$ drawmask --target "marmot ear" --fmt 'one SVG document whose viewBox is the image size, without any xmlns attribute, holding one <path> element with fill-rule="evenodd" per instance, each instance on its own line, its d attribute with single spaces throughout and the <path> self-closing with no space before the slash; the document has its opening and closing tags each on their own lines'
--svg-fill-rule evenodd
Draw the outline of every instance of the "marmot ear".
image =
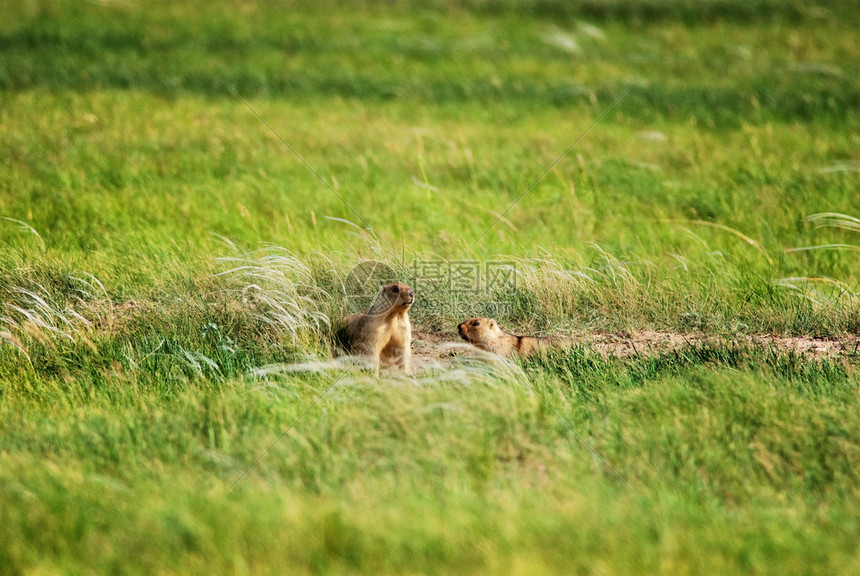
<svg viewBox="0 0 860 576">
<path fill-rule="evenodd" d="M 490 319 L 492 320 L 490 320 L 490 326 L 495 328 L 496 324 L 495 320 Z"/>
</svg>

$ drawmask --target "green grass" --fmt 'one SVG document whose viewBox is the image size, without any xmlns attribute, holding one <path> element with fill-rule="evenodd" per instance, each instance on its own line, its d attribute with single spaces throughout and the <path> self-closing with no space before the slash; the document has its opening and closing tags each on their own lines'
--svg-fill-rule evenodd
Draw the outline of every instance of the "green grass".
<svg viewBox="0 0 860 576">
<path fill-rule="evenodd" d="M 749 333 L 838 337 L 860 334 L 860 245 L 857 140 L 860 100 L 856 3 L 753 0 L 508 1 L 208 3 L 0 1 L 0 466 L 0 574 L 383 573 L 700 573 L 849 574 L 857 572 L 860 492 L 860 376 L 857 352 L 819 360 L 734 338 Z M 581 347 L 510 365 L 453 357 L 407 378 L 387 373 L 380 382 L 331 355 L 338 318 L 367 300 L 349 292 L 350 271 L 363 260 L 381 261 L 417 288 L 414 329 L 455 339 L 455 323 L 493 305 L 502 325 L 523 332 L 663 330 L 714 336 L 676 351 L 611 359 Z M 455 293 L 418 270 L 436 262 L 514 267 L 516 282 Z"/>
<path fill-rule="evenodd" d="M 80 382 L 25 387 L 4 404 L 5 451 L 3 472 L 6 554 L 14 568 L 43 563 L 44 569 L 206 571 L 277 571 L 285 565 L 298 572 L 409 571 L 418 563 L 429 571 L 593 571 L 603 563 L 619 571 L 804 571 L 803 566 L 833 572 L 856 561 L 857 520 L 850 508 L 857 497 L 857 382 L 837 366 L 812 367 L 786 378 L 778 368 L 756 360 L 741 369 L 662 359 L 649 368 L 558 358 L 572 377 L 555 377 L 558 366 L 529 366 L 530 380 L 439 381 L 418 387 L 349 382 L 334 389 L 231 490 L 229 486 L 280 432 L 274 421 L 284 427 L 331 384 L 327 378 L 279 379 L 276 387 L 253 381 L 193 382 L 175 388 L 109 383 L 84 390 Z M 625 479 L 628 489 L 581 445 L 556 415 L 563 417 Z M 578 383 L 583 376 L 591 380 L 590 391 Z M 529 387 L 554 406 L 549 410 Z"/>
</svg>

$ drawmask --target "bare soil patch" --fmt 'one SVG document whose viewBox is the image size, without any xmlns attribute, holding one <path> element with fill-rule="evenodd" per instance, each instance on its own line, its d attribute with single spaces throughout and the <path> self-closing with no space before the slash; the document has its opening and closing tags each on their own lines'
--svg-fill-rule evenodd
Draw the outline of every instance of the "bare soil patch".
<svg viewBox="0 0 860 576">
<path fill-rule="evenodd" d="M 581 333 L 570 336 L 554 336 L 562 345 L 580 346 L 608 357 L 626 358 L 633 356 L 651 355 L 681 350 L 688 347 L 723 345 L 738 347 L 764 347 L 778 352 L 793 353 L 816 359 L 846 357 L 860 358 L 860 335 L 849 335 L 838 337 L 786 336 L 768 335 L 739 335 L 728 336 L 650 331 L 638 331 L 622 333 Z M 418 357 L 437 358 L 449 356 L 463 350 L 464 346 L 451 346 L 455 344 L 464 344 L 456 335 L 416 332 L 413 336 L 413 354 Z"/>
</svg>

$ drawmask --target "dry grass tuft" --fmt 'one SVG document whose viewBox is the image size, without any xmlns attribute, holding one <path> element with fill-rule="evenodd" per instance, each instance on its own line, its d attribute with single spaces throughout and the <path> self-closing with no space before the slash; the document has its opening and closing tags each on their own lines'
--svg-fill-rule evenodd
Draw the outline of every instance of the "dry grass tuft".
<svg viewBox="0 0 860 576">
<path fill-rule="evenodd" d="M 78 277 L 70 276 L 71 291 L 68 295 L 58 296 L 39 283 L 31 282 L 31 287 L 13 286 L 7 289 L 9 300 L 2 305 L 0 323 L 8 327 L 8 331 L 2 333 L 2 340 L 13 345 L 26 355 L 26 341 L 36 341 L 52 349 L 64 342 L 73 345 L 84 344 L 93 349 L 91 338 L 99 327 L 113 324 L 113 308 L 106 290 L 100 281 L 93 275 L 85 273 Z"/>
<path fill-rule="evenodd" d="M 229 278 L 237 283 L 237 287 L 225 289 L 227 293 L 237 296 L 241 302 L 252 305 L 258 319 L 268 326 L 288 334 L 295 342 L 301 332 L 314 331 L 330 325 L 329 316 L 322 311 L 320 303 L 330 299 L 329 295 L 315 283 L 311 270 L 288 250 L 274 245 L 265 245 L 261 249 L 231 257 L 218 258 L 218 262 L 229 264 L 231 268 L 215 275 Z"/>
</svg>

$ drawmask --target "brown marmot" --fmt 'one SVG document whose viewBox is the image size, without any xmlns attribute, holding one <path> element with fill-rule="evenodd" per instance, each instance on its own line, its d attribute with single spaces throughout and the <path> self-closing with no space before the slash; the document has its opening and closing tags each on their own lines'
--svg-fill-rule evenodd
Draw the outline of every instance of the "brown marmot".
<svg viewBox="0 0 860 576">
<path fill-rule="evenodd" d="M 549 338 L 515 335 L 504 332 L 494 319 L 481 317 L 467 319 L 458 325 L 458 330 L 461 338 L 479 348 L 505 357 L 510 356 L 515 352 L 521 356 L 525 356 L 546 351 L 549 346 Z"/>
<path fill-rule="evenodd" d="M 404 372 L 408 372 L 411 356 L 411 341 L 412 327 L 408 312 L 414 301 L 415 295 L 414 290 L 408 285 L 395 283 L 382 286 L 373 305 L 363 314 L 352 314 L 345 318 L 347 344 L 352 351 L 360 354 L 373 365 L 375 374 L 378 378 L 381 366 L 398 365 Z"/>
</svg>

